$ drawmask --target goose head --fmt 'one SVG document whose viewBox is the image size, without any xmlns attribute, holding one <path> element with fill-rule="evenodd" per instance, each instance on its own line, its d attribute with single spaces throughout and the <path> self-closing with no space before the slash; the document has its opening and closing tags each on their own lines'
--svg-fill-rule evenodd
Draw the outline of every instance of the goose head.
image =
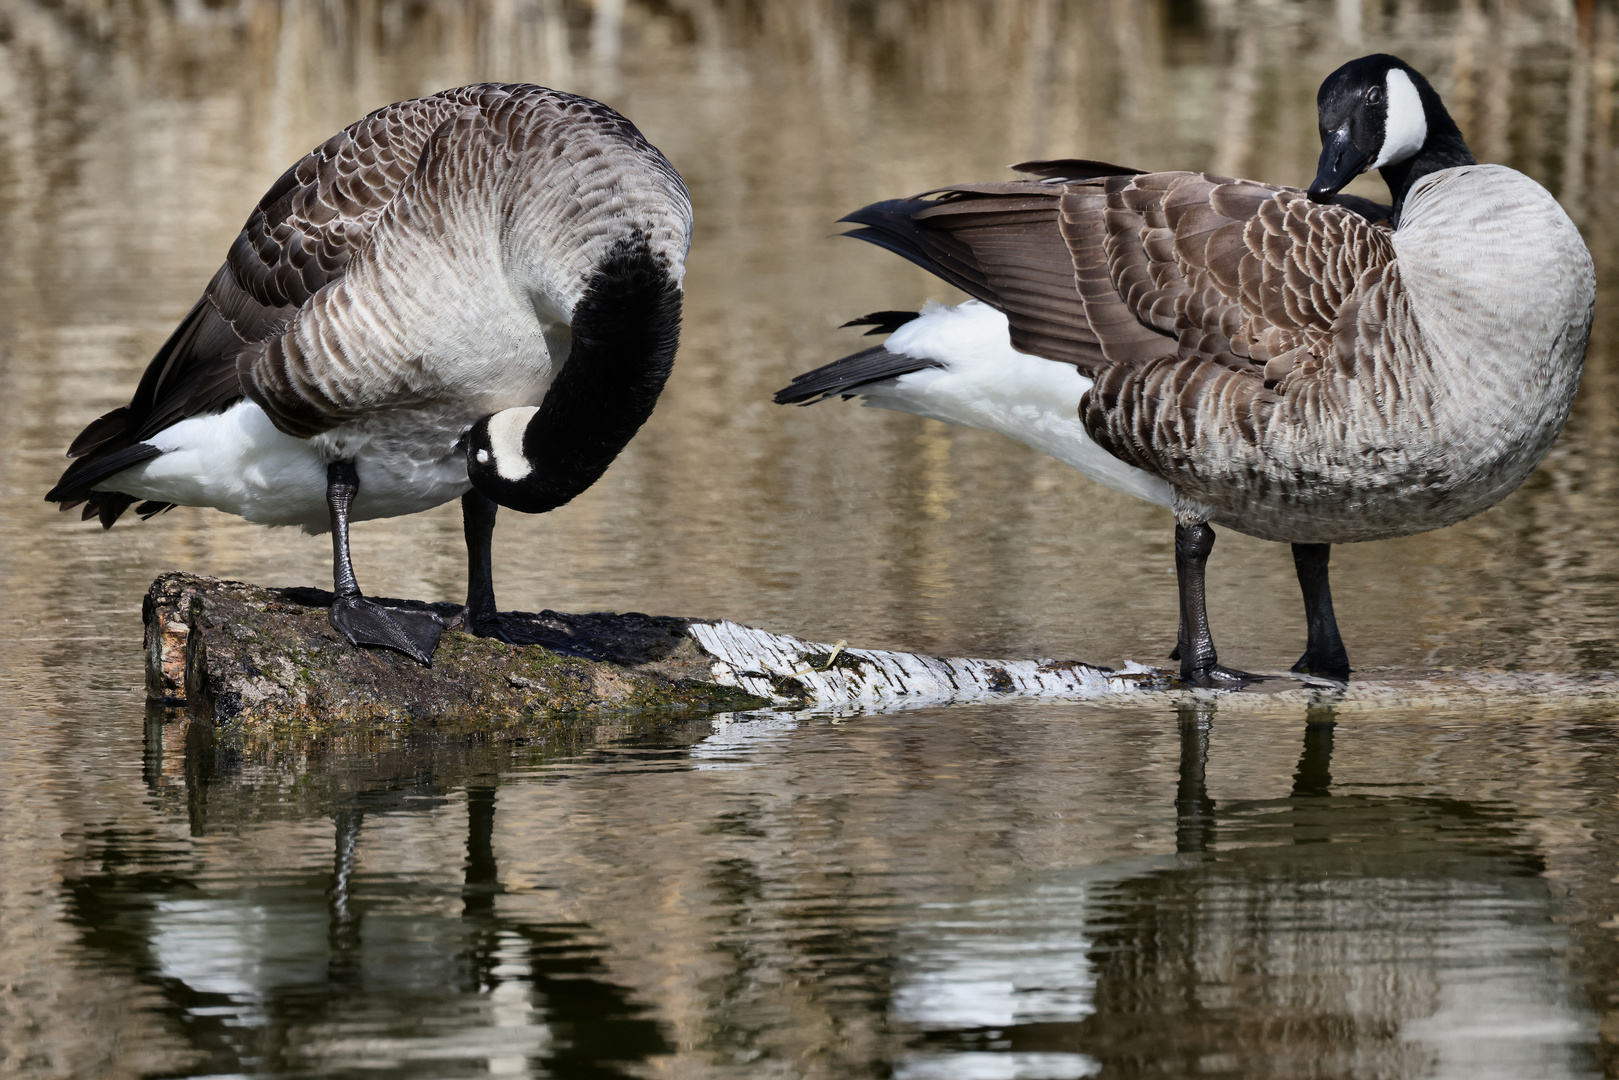
<svg viewBox="0 0 1619 1080">
<path fill-rule="evenodd" d="M 1421 74 L 1394 55 L 1373 54 L 1347 63 L 1326 77 L 1317 94 L 1322 149 L 1317 175 L 1308 192 L 1311 201 L 1327 203 L 1358 174 L 1379 169 L 1394 198 L 1394 209 L 1398 214 L 1412 185 L 1423 176 L 1441 169 L 1476 163 L 1461 134 L 1436 92 Z"/>
<path fill-rule="evenodd" d="M 469 481 L 498 505 L 526 513 L 542 513 L 563 505 L 595 483 L 650 415 L 670 373 L 678 344 L 682 302 L 683 248 L 672 255 L 658 248 L 647 229 L 631 229 L 609 249 L 587 278 L 583 293 L 572 308 L 569 324 L 571 347 L 539 406 L 512 407 L 478 419 L 465 437 Z"/>
<path fill-rule="evenodd" d="M 521 407 L 504 410 L 480 419 L 466 435 L 469 480 L 499 505 L 530 512 L 543 512 L 552 506 L 532 505 L 546 500 L 533 498 L 535 464 L 530 458 L 524 446 L 527 429 L 540 410 L 536 407 Z"/>
</svg>

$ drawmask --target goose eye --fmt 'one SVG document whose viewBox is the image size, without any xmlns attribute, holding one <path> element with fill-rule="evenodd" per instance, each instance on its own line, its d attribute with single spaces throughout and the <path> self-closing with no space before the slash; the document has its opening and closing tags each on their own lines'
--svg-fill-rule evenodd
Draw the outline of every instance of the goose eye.
<svg viewBox="0 0 1619 1080">
<path fill-rule="evenodd" d="M 1380 87 L 1374 86 L 1367 91 L 1365 97 L 1366 104 L 1377 104 L 1381 99 L 1382 95 L 1382 91 Z"/>
</svg>

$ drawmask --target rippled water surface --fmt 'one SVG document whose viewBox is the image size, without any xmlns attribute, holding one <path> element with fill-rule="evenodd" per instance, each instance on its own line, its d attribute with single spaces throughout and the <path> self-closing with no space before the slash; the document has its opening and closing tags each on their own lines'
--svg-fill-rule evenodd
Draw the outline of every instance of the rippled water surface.
<svg viewBox="0 0 1619 1080">
<path fill-rule="evenodd" d="M 1477 671 L 1605 680 L 1619 665 L 1619 409 L 1614 352 L 1615 96 L 1619 11 L 1584 0 L 1077 2 L 637 0 L 0 0 L 0 488 L 0 563 L 7 587 L 0 644 L 0 1074 L 37 1077 L 288 1075 L 1035 1078 L 1119 1076 L 1546 1078 L 1619 1074 L 1619 740 L 1613 707 L 1557 694 L 1484 694 Z M 484 78 L 536 81 L 600 97 L 630 115 L 686 176 L 698 212 L 681 357 L 655 417 L 599 485 L 560 512 L 501 521 L 495 559 L 502 606 L 723 616 L 811 638 L 950 654 L 1159 660 L 1175 620 L 1170 518 L 997 437 L 835 403 L 798 411 L 768 401 L 792 375 L 861 346 L 842 320 L 948 293 L 918 269 L 832 235 L 845 211 L 1048 155 L 1305 182 L 1315 171 L 1314 87 L 1345 58 L 1394 50 L 1432 75 L 1480 158 L 1524 169 L 1556 193 L 1587 235 L 1602 285 L 1585 382 L 1564 438 L 1529 483 L 1495 509 L 1453 530 L 1334 551 L 1335 602 L 1363 677 L 1422 673 L 1456 697 L 1283 709 L 1257 695 L 1180 705 L 1023 702 L 854 716 L 633 717 L 495 742 L 366 731 L 322 744 L 215 742 L 143 709 L 138 602 L 153 576 L 172 567 L 275 584 L 320 584 L 330 572 L 327 542 L 188 509 L 102 532 L 40 503 L 81 425 L 126 399 L 146 360 L 195 299 L 262 190 L 296 157 L 372 107 Z M 1302 620 L 1288 551 L 1223 530 L 1210 565 L 1210 602 L 1223 660 L 1283 669 L 1302 647 Z M 464 588 L 460 519 L 454 508 L 355 528 L 360 578 L 372 592 L 449 600 Z"/>
</svg>

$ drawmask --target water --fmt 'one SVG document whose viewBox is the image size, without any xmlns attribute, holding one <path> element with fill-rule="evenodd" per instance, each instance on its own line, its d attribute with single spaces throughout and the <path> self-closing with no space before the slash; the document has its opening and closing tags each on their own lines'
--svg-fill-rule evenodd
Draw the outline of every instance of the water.
<svg viewBox="0 0 1619 1080">
<path fill-rule="evenodd" d="M 1619 1074 L 1619 746 L 1609 705 L 1479 693 L 1476 670 L 1582 676 L 1619 669 L 1619 406 L 1613 348 L 1614 100 L 1619 14 L 1583 3 L 1079 3 L 384 2 L 0 3 L 0 488 L 10 497 L 0 534 L 6 601 L 0 634 L 0 1074 L 27 1076 L 1025 1077 L 1557 1077 Z M 1175 617 L 1169 518 L 1001 439 L 844 404 L 785 410 L 768 400 L 793 374 L 864 345 L 838 322 L 948 293 L 924 274 L 877 250 L 830 238 L 836 217 L 866 202 L 1001 173 L 1008 161 L 1074 155 L 1304 182 L 1315 172 L 1314 86 L 1344 58 L 1386 48 L 1432 74 L 1481 159 L 1508 162 L 1548 184 L 1586 232 L 1602 284 L 1586 379 L 1563 441 L 1524 488 L 1481 517 L 1446 532 L 1335 551 L 1335 598 L 1352 659 L 1367 678 L 1418 672 L 1456 689 L 1455 704 L 1324 704 L 1296 715 L 1253 696 L 1207 708 L 1027 702 L 861 716 L 772 716 L 678 723 L 653 716 L 493 743 L 366 732 L 321 744 L 210 745 L 143 712 L 137 611 L 146 584 L 171 567 L 277 584 L 320 584 L 329 572 L 327 542 L 187 509 L 104 533 L 39 503 L 81 425 L 125 400 L 145 361 L 193 301 L 255 200 L 288 162 L 369 108 L 475 79 L 526 79 L 602 97 L 631 116 L 686 175 L 698 212 L 681 357 L 655 418 L 598 486 L 561 512 L 502 518 L 495 547 L 502 606 L 723 616 L 810 638 L 956 654 L 1155 660 L 1168 651 Z M 1303 644 L 1289 553 L 1223 529 L 1210 566 L 1210 605 L 1222 657 L 1245 668 L 1285 668 Z M 451 599 L 464 587 L 459 515 L 452 508 L 354 530 L 360 580 L 376 593 Z"/>
</svg>

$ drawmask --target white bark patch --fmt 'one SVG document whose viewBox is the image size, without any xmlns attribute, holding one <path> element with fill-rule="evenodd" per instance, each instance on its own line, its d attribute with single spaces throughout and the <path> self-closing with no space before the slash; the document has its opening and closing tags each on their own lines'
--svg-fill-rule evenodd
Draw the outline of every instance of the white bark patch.
<svg viewBox="0 0 1619 1080">
<path fill-rule="evenodd" d="M 714 660 L 712 669 L 715 681 L 779 703 L 830 705 L 938 704 L 1016 696 L 1033 696 L 1084 699 L 1145 689 L 1162 689 L 1168 685 L 1166 672 L 1131 664 L 1119 672 L 1075 662 L 943 658 L 883 650 L 843 648 L 826 670 L 814 670 L 826 664 L 835 647 L 722 621 L 691 625 L 690 634 Z"/>
<path fill-rule="evenodd" d="M 1377 158 L 1366 170 L 1371 171 L 1409 158 L 1420 150 L 1427 137 L 1426 118 L 1419 93 L 1405 70 L 1391 67 L 1386 76 L 1386 114 L 1383 145 Z"/>
<path fill-rule="evenodd" d="M 488 429 L 495 469 L 499 477 L 508 481 L 521 480 L 532 471 L 532 465 L 527 459 L 523 449 L 523 436 L 532 417 L 539 411 L 537 407 L 530 406 L 508 409 L 497 413 L 489 420 Z"/>
</svg>

